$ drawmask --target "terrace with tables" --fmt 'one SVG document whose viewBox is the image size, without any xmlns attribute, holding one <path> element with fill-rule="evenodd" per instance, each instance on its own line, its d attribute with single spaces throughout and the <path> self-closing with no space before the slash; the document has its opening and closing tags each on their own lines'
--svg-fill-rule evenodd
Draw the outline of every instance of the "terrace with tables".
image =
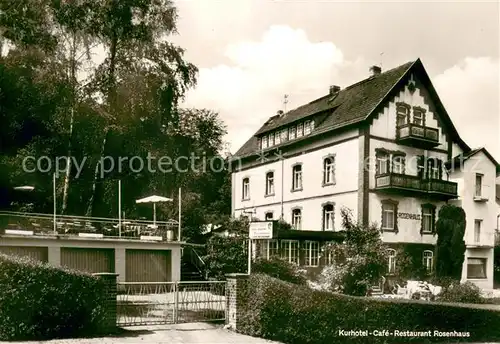
<svg viewBox="0 0 500 344">
<path fill-rule="evenodd" d="M 94 238 L 106 238 L 141 239 L 147 240 L 150 239 L 155 239 L 159 241 L 173 241 L 177 239 L 177 235 L 178 221 L 174 220 L 162 221 L 150 221 L 142 219 L 127 219 L 105 218 L 62 215 L 31 213 L 0 211 L 0 233 L 16 235 L 53 236 L 76 236 Z"/>
</svg>

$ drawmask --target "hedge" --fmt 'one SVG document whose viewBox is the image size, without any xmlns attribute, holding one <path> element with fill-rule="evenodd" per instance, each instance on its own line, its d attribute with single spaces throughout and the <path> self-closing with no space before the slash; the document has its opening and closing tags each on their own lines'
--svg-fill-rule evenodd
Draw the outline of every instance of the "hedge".
<svg viewBox="0 0 500 344">
<path fill-rule="evenodd" d="M 101 328 L 105 314 L 105 285 L 103 281 L 89 274 L 53 267 L 45 263 L 38 262 L 25 258 L 0 254 L 0 340 L 35 340 L 84 336 L 100 333 L 103 329 Z"/>
<path fill-rule="evenodd" d="M 279 258 L 273 257 L 269 259 L 258 258 L 252 265 L 252 272 L 258 274 L 263 274 L 288 282 L 295 284 L 303 285 L 307 285 L 307 280 L 304 274 L 301 273 L 296 265 Z"/>
<path fill-rule="evenodd" d="M 432 302 L 393 300 L 388 300 L 349 296 L 319 291 L 281 281 L 268 276 L 255 274 L 249 277 L 247 288 L 242 295 L 245 305 L 242 310 L 238 330 L 242 333 L 291 344 L 314 343 L 405 343 L 410 342 L 425 343 L 429 342 L 484 341 L 496 341 L 500 339 L 500 312 Z M 367 332 L 348 335 L 349 330 Z M 461 334 L 468 331 L 470 337 L 458 337 Z M 404 331 L 423 332 L 413 335 Z M 431 336 L 421 337 L 429 330 Z M 399 330 L 399 336 L 394 332 Z"/>
</svg>

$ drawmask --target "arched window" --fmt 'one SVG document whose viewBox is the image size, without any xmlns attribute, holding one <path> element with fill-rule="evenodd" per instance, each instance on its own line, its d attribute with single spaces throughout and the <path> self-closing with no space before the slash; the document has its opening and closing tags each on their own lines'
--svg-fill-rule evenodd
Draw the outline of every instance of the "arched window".
<svg viewBox="0 0 500 344">
<path fill-rule="evenodd" d="M 249 178 L 244 178 L 242 182 L 242 198 L 243 200 L 247 200 L 250 199 L 250 183 Z"/>
<path fill-rule="evenodd" d="M 274 188 L 274 172 L 268 172 L 266 175 L 266 186 L 265 195 L 267 196 L 272 195 L 275 193 Z"/>
<path fill-rule="evenodd" d="M 389 249 L 387 250 L 388 256 L 388 273 L 390 274 L 394 274 L 396 271 L 396 251 L 393 249 Z"/>
<path fill-rule="evenodd" d="M 292 212 L 292 225 L 295 229 L 300 230 L 301 228 L 301 224 L 302 220 L 301 215 L 301 209 L 293 209 Z"/>
<path fill-rule="evenodd" d="M 327 231 L 328 230 L 334 230 L 334 205 L 332 204 L 327 204 L 323 206 L 323 230 Z"/>
<path fill-rule="evenodd" d="M 429 250 L 425 250 L 424 252 L 423 250 L 423 265 L 428 273 L 431 273 L 433 269 L 433 252 Z"/>
<path fill-rule="evenodd" d="M 329 156 L 324 159 L 323 164 L 323 183 L 324 185 L 333 184 L 335 183 L 335 170 L 334 172 L 335 165 L 335 161 L 334 156 Z"/>
<path fill-rule="evenodd" d="M 302 190 L 302 165 L 300 164 L 296 164 L 298 165 L 293 166 L 292 171 L 293 176 L 292 181 L 292 191 L 295 191 Z"/>
</svg>

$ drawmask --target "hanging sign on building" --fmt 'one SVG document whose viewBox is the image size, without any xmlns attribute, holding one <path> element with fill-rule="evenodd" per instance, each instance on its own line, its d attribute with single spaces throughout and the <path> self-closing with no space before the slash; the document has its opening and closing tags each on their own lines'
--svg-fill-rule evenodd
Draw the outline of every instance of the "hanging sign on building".
<svg viewBox="0 0 500 344">
<path fill-rule="evenodd" d="M 273 237 L 273 222 L 271 221 L 261 221 L 257 222 L 250 222 L 249 235 L 250 239 L 272 239 Z"/>
</svg>

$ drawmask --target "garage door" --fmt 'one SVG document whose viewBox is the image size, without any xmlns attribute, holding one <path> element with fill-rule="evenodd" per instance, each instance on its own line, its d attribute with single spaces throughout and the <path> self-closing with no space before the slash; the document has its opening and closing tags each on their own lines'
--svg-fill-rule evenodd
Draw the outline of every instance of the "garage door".
<svg viewBox="0 0 500 344">
<path fill-rule="evenodd" d="M 61 265 L 73 269 L 93 273 L 114 272 L 114 250 L 112 249 L 77 248 L 61 248 Z"/>
<path fill-rule="evenodd" d="M 171 281 L 171 256 L 169 250 L 126 250 L 126 282 L 166 282 Z"/>
<path fill-rule="evenodd" d="M 0 253 L 11 255 L 15 255 L 23 257 L 28 257 L 35 260 L 44 262 L 48 262 L 48 248 L 46 247 L 11 246 L 0 246 Z"/>
</svg>

